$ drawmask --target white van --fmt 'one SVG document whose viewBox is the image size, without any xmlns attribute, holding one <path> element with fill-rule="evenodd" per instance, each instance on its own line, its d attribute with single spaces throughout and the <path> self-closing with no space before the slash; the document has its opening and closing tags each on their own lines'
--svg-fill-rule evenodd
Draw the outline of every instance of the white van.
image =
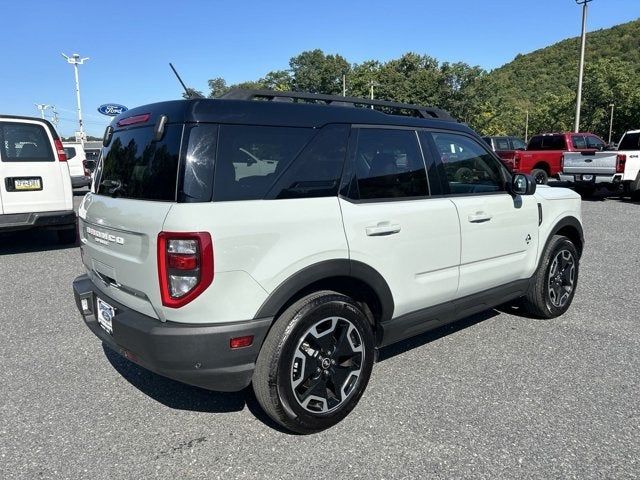
<svg viewBox="0 0 640 480">
<path fill-rule="evenodd" d="M 39 118 L 0 115 L 0 232 L 39 228 L 56 229 L 61 243 L 71 243 L 76 241 L 76 216 L 73 210 L 73 195 L 67 158 L 59 137 L 51 123 Z"/>
<path fill-rule="evenodd" d="M 91 183 L 91 173 L 87 165 L 87 157 L 82 143 L 78 142 L 63 142 L 64 151 L 66 155 L 73 188 L 81 188 L 89 186 Z"/>
</svg>

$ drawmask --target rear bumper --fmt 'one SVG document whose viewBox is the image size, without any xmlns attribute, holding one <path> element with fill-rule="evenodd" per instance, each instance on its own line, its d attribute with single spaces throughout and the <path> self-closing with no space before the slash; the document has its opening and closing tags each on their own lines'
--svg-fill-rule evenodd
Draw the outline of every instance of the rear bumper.
<svg viewBox="0 0 640 480">
<path fill-rule="evenodd" d="M 86 176 L 82 175 L 84 176 L 72 176 L 71 178 L 72 188 L 80 188 L 88 186 L 91 184 L 91 178 L 90 176 Z"/>
<path fill-rule="evenodd" d="M 593 174 L 593 180 L 582 180 L 582 175 L 591 175 L 589 174 L 580 174 L 561 173 L 559 176 L 560 181 L 565 182 L 573 183 L 594 184 L 617 184 L 621 183 L 622 178 L 622 174 L 615 174 L 613 175 L 609 174 L 605 175 Z"/>
<path fill-rule="evenodd" d="M 159 321 L 130 309 L 100 292 L 85 274 L 74 280 L 73 286 L 76 304 L 86 324 L 93 333 L 112 349 L 137 364 L 156 373 L 181 382 L 216 391 L 238 391 L 248 386 L 251 382 L 256 359 L 263 341 L 272 322 L 272 318 L 268 318 L 217 325 L 198 325 Z M 96 309 L 96 295 L 116 309 L 112 322 L 113 333 L 109 334 L 100 326 L 94 313 Z M 251 346 L 233 350 L 229 348 L 231 338 L 253 334 L 254 340 Z M 86 298 L 90 311 L 84 313 L 81 300 Z"/>
<path fill-rule="evenodd" d="M 72 210 L 69 211 L 33 212 L 28 213 L 8 214 L 0 214 L 0 231 L 13 231 L 34 228 L 44 228 L 59 229 L 72 226 L 76 224 L 76 213 Z"/>
</svg>

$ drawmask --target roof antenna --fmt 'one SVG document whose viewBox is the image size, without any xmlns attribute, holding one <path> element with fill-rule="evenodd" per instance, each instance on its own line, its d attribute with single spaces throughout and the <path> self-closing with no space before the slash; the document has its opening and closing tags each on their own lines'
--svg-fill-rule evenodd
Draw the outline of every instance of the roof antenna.
<svg viewBox="0 0 640 480">
<path fill-rule="evenodd" d="M 195 98 L 202 98 L 201 96 L 196 93 L 193 89 L 190 92 L 189 90 L 182 80 L 180 76 L 171 62 L 169 64 L 173 72 L 182 86 L 185 91 L 186 94 L 188 99 Z"/>
</svg>

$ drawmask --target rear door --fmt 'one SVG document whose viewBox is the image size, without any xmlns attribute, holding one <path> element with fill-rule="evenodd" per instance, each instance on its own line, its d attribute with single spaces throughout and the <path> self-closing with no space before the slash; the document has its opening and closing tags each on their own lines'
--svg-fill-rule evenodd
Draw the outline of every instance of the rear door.
<svg viewBox="0 0 640 480">
<path fill-rule="evenodd" d="M 147 123 L 115 131 L 109 144 L 104 150 L 101 163 L 96 173 L 95 193 L 86 194 L 79 210 L 79 224 L 83 262 L 94 283 L 110 297 L 146 315 L 158 318 L 161 304 L 157 265 L 157 239 L 166 217 L 176 198 L 180 146 L 183 128 L 181 124 L 167 124 L 162 140 L 155 142 L 153 125 Z"/>
<path fill-rule="evenodd" d="M 83 151 L 82 146 L 78 144 L 63 144 L 65 152 L 67 156 L 67 161 L 71 177 L 78 177 L 84 175 L 84 170 L 83 161 L 85 158 Z"/>
<path fill-rule="evenodd" d="M 393 295 L 395 306 L 394 317 L 449 301 L 454 298 L 458 283 L 458 268 L 460 253 L 460 234 L 458 218 L 455 207 L 448 199 L 432 197 L 417 132 L 413 130 L 363 127 L 352 130 L 350 152 L 350 163 L 354 178 L 348 195 L 339 199 L 351 259 L 371 266 L 385 278 Z"/>
<path fill-rule="evenodd" d="M 500 164 L 486 149 L 482 144 L 466 134 L 447 132 L 431 132 L 432 146 L 438 153 L 441 161 L 440 175 L 444 180 L 443 188 L 448 190 L 447 195 L 457 210 L 461 232 L 460 279 L 457 297 L 462 297 L 507 284 L 514 281 L 530 277 L 535 267 L 538 243 L 538 206 L 534 196 L 514 197 L 507 192 L 505 187 L 508 177 Z"/>
<path fill-rule="evenodd" d="M 66 163 L 57 160 L 53 136 L 45 124 L 36 120 L 18 119 L 0 120 L 0 192 L 3 214 L 68 210 L 72 209 L 70 180 Z"/>
</svg>

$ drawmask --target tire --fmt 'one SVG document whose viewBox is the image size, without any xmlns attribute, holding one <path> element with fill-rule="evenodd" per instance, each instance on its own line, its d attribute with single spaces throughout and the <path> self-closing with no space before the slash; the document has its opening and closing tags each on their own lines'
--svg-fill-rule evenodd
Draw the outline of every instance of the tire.
<svg viewBox="0 0 640 480">
<path fill-rule="evenodd" d="M 77 238 L 77 230 L 74 224 L 73 228 L 68 228 L 62 229 L 57 231 L 58 242 L 61 244 L 71 244 L 76 242 Z"/>
<path fill-rule="evenodd" d="M 595 186 L 577 186 L 576 185 L 575 190 L 582 197 L 587 198 L 593 196 L 597 190 Z"/>
<path fill-rule="evenodd" d="M 281 314 L 272 327 L 263 345 L 257 360 L 253 378 L 253 388 L 257 399 L 264 410 L 273 420 L 293 432 L 305 434 L 321 431 L 338 423 L 354 409 L 368 384 L 374 361 L 374 339 L 371 325 L 362 311 L 350 297 L 330 291 L 320 291 L 300 299 Z"/>
<path fill-rule="evenodd" d="M 579 264 L 579 256 L 575 246 L 568 238 L 560 235 L 554 235 L 548 245 L 532 280 L 532 285 L 523 300 L 523 308 L 531 315 L 545 319 L 555 318 L 565 313 L 571 304 L 578 284 Z"/>
<path fill-rule="evenodd" d="M 640 201 L 640 190 L 630 191 L 630 199 L 635 202 L 636 201 Z"/>
<path fill-rule="evenodd" d="M 534 179 L 537 185 L 538 184 L 542 184 L 546 185 L 548 182 L 548 175 L 546 171 L 541 169 L 534 169 L 531 171 L 531 175 Z"/>
</svg>

